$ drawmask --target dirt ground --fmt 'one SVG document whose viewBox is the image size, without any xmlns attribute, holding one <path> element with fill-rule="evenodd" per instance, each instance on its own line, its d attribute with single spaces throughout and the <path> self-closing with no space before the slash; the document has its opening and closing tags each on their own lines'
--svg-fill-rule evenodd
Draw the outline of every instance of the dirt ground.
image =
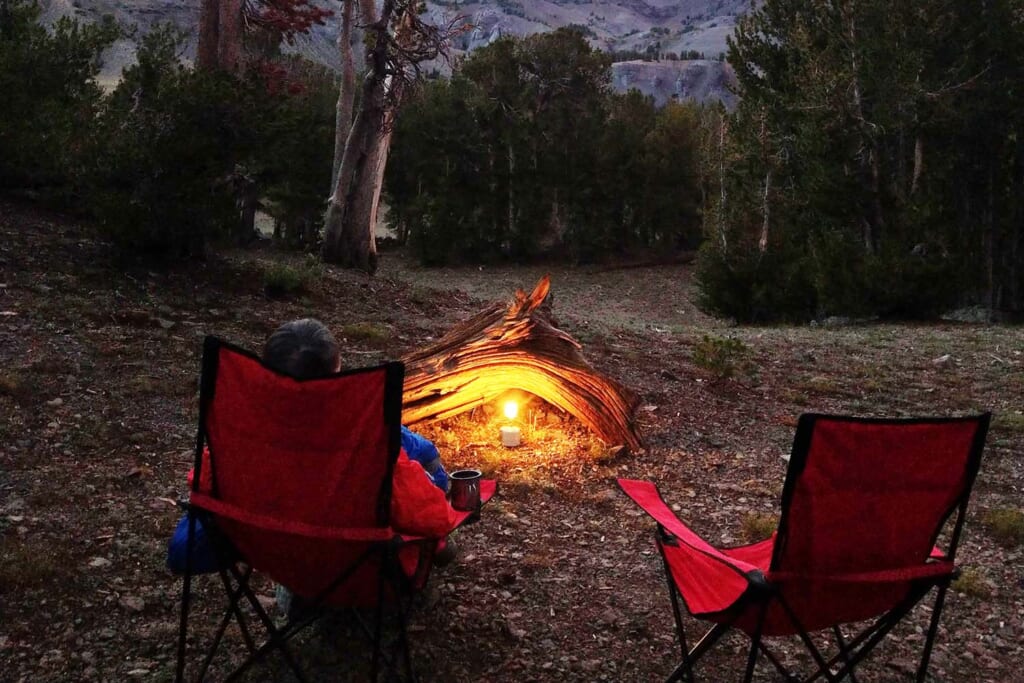
<svg viewBox="0 0 1024 683">
<path fill-rule="evenodd" d="M 669 674 L 678 654 L 661 566 L 652 539 L 653 524 L 613 486 L 616 476 L 655 480 L 679 515 L 714 544 L 735 544 L 767 534 L 775 518 L 795 421 L 805 411 L 901 416 L 962 414 L 985 409 L 996 413 L 959 557 L 967 576 L 949 596 L 931 669 L 934 681 L 1024 682 L 1024 574 L 1020 530 L 998 525 L 999 512 L 1021 508 L 1024 467 L 1024 340 L 1021 328 L 962 324 L 735 327 L 697 312 L 691 268 L 477 268 L 423 270 L 388 252 L 375 279 L 329 268 L 304 293 L 273 301 L 262 290 L 267 263 L 285 260 L 304 268 L 302 258 L 263 249 L 232 253 L 166 272 L 121 262 L 89 227 L 49 213 L 0 201 L 0 681 L 171 680 L 180 583 L 164 569 L 166 542 L 179 515 L 169 502 L 183 494 L 194 439 L 196 382 L 202 337 L 212 333 L 253 349 L 282 321 L 314 314 L 336 331 L 351 366 L 397 356 L 440 335 L 454 322 L 551 272 L 555 314 L 595 366 L 638 391 L 645 452 L 614 456 L 577 424 L 537 405 L 530 407 L 524 446 L 512 453 L 497 446 L 497 424 L 481 413 L 418 428 L 439 443 L 448 467 L 478 466 L 502 485 L 481 522 L 459 532 L 460 559 L 431 577 L 432 586 L 411 616 L 415 663 L 423 681 L 654 681 Z M 909 680 L 928 610 L 920 608 L 862 670 L 861 682 Z M 320 681 L 354 679 L 345 629 L 326 626 L 296 644 Z M 705 335 L 741 340 L 746 353 L 726 380 L 694 362 L 694 351 Z M 703 681 L 736 681 L 741 675 L 743 642 L 735 637 L 702 664 Z M 202 585 L 200 616 L 212 621 L 218 585 Z M 778 649 L 792 664 L 808 663 L 795 642 L 780 641 Z M 273 666 L 253 672 L 249 680 L 288 680 Z M 757 680 L 778 680 L 764 661 Z"/>
</svg>

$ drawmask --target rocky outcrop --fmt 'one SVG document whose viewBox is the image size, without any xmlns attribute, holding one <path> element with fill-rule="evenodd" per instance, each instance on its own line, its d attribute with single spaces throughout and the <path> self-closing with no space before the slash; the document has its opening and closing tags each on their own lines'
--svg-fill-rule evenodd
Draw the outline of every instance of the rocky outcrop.
<svg viewBox="0 0 1024 683">
<path fill-rule="evenodd" d="M 749 0 L 428 0 L 425 6 L 429 19 L 442 25 L 459 16 L 473 28 L 455 40 L 455 52 L 470 51 L 486 45 L 505 35 L 525 36 L 569 25 L 581 26 L 596 47 L 617 51 L 694 52 L 713 57 L 725 49 L 725 39 L 732 32 L 736 15 L 748 7 Z M 731 107 L 735 100 L 728 87 L 733 74 L 720 62 L 696 60 L 692 61 L 624 62 L 614 65 L 613 84 L 617 90 L 637 89 L 663 104 L 673 99 L 721 100 Z M 160 23 L 173 23 L 188 35 L 184 55 L 187 60 L 194 56 L 200 0 L 138 0 L 128 3 L 111 0 L 40 0 L 45 20 L 52 23 L 64 15 L 91 22 L 106 14 L 144 33 Z M 333 68 L 339 68 L 336 44 L 338 15 L 285 48 Z M 135 46 L 133 41 L 121 41 L 108 53 L 102 79 L 107 86 L 116 82 L 122 69 L 134 61 Z M 337 10 L 338 0 L 315 0 L 324 7 Z M 446 64 L 436 65 L 444 73 Z"/>
<path fill-rule="evenodd" d="M 659 107 L 673 100 L 692 100 L 700 103 L 721 102 L 729 109 L 733 108 L 737 100 L 733 88 L 736 79 L 728 63 L 709 60 L 685 60 L 681 61 L 662 61 L 656 62 L 630 61 L 615 63 L 612 68 L 612 84 L 615 90 L 623 92 L 633 89 L 653 98 Z"/>
</svg>

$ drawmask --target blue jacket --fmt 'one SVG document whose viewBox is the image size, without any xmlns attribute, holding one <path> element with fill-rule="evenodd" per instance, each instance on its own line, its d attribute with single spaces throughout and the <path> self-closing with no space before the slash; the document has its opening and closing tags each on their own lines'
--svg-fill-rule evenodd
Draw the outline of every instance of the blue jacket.
<svg viewBox="0 0 1024 683">
<path fill-rule="evenodd" d="M 447 492 L 449 486 L 448 475 L 441 462 L 439 453 L 435 445 L 427 439 L 402 426 L 401 445 L 409 458 L 422 466 L 433 483 L 443 491 Z"/>
</svg>

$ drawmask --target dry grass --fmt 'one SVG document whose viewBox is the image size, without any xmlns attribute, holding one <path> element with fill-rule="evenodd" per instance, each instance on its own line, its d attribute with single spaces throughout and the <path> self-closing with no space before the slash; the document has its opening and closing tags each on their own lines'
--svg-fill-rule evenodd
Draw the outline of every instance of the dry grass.
<svg viewBox="0 0 1024 683">
<path fill-rule="evenodd" d="M 1001 413 L 994 416 L 992 423 L 993 429 L 1019 434 L 1024 433 L 1024 414 L 1018 413 Z"/>
<path fill-rule="evenodd" d="M 984 515 L 982 520 L 992 537 L 1001 544 L 1007 547 L 1015 547 L 1024 543 L 1024 511 L 1014 508 L 997 508 L 989 511 Z"/>
<path fill-rule="evenodd" d="M 345 325 L 340 329 L 340 336 L 349 341 L 358 342 L 372 346 L 381 347 L 386 346 L 391 337 L 391 331 L 386 327 L 379 324 L 367 322 L 362 322 Z"/>
<path fill-rule="evenodd" d="M 8 396 L 19 401 L 28 397 L 32 392 L 33 383 L 23 372 L 17 371 L 6 370 L 0 372 L 0 396 Z"/>
<path fill-rule="evenodd" d="M 768 538 L 777 528 L 779 520 L 777 515 L 764 513 L 750 512 L 744 515 L 741 520 L 741 528 L 740 533 L 742 538 L 749 543 L 757 542 Z"/>
<path fill-rule="evenodd" d="M 618 455 L 595 437 L 573 417 L 539 401 L 522 403 L 518 419 L 508 421 L 498 409 L 505 401 L 501 399 L 450 419 L 412 427 L 437 444 L 447 468 L 474 467 L 482 470 L 486 476 L 499 478 L 504 483 L 521 485 L 551 491 L 559 481 L 576 477 L 585 469 L 606 465 Z M 506 448 L 500 444 L 500 427 L 514 423 L 521 428 L 522 444 L 515 448 Z"/>
<path fill-rule="evenodd" d="M 286 298 L 306 291 L 310 283 L 310 274 L 304 269 L 293 266 L 286 263 L 274 262 L 263 269 L 263 282 L 264 290 L 267 296 L 274 299 Z"/>
<path fill-rule="evenodd" d="M 67 558 L 61 556 L 52 545 L 44 541 L 9 538 L 0 540 L 0 595 L 10 594 L 41 586 L 67 571 Z"/>
<path fill-rule="evenodd" d="M 982 600 L 991 597 L 992 591 L 992 587 L 980 570 L 972 567 L 967 567 L 962 570 L 960 577 L 951 584 L 951 588 L 957 592 L 973 598 Z"/>
</svg>

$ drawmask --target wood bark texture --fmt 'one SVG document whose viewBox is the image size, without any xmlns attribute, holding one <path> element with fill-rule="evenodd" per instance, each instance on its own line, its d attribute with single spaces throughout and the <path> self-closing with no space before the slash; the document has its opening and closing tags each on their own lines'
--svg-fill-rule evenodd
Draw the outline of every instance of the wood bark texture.
<svg viewBox="0 0 1024 683">
<path fill-rule="evenodd" d="M 218 64 L 219 25 L 220 10 L 218 0 L 202 0 L 197 51 L 196 64 L 199 69 L 205 71 L 211 71 L 217 68 Z"/>
<path fill-rule="evenodd" d="M 339 96 L 336 108 L 336 125 L 335 150 L 332 173 L 331 195 L 336 191 L 338 174 L 343 158 L 345 145 L 352 122 L 356 83 L 356 71 L 351 41 L 352 41 L 355 0 L 343 0 L 341 26 L 337 42 L 341 64 L 341 80 L 339 90 Z"/>
<path fill-rule="evenodd" d="M 634 452 L 643 448 L 635 417 L 640 398 L 628 388 L 595 370 L 583 356 L 581 345 L 568 334 L 557 328 L 546 301 L 550 290 L 550 279 L 545 275 L 530 294 L 518 290 L 511 304 L 497 302 L 453 328 L 440 340 L 403 358 L 406 368 L 404 387 L 403 419 L 407 424 L 448 418 L 494 400 L 509 390 L 525 391 L 574 416 L 607 444 L 625 446 Z"/>
</svg>

